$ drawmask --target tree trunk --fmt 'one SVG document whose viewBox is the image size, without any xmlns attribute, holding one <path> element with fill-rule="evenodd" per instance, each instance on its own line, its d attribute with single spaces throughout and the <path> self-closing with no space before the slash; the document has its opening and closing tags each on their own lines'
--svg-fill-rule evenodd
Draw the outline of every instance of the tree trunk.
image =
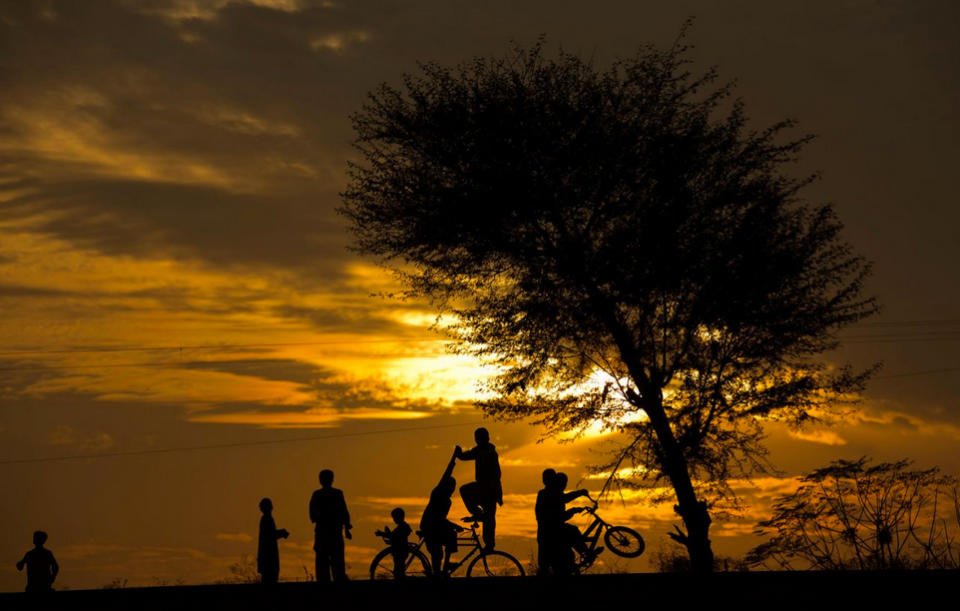
<svg viewBox="0 0 960 611">
<path fill-rule="evenodd" d="M 663 467 L 675 491 L 678 503 L 674 508 L 677 514 L 681 517 L 686 528 L 686 532 L 668 533 L 673 539 L 687 548 L 693 572 L 702 573 L 712 572 L 714 568 L 714 557 L 709 536 L 710 518 L 706 502 L 698 500 L 690 477 L 688 465 L 674 435 L 663 407 L 660 392 L 655 392 L 643 398 L 644 408 L 657 435 L 663 454 Z"/>
</svg>

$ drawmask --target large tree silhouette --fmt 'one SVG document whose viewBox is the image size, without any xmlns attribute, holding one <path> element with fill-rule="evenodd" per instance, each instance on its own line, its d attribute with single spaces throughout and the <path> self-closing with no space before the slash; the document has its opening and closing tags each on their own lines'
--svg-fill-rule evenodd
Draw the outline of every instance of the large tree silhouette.
<svg viewBox="0 0 960 611">
<path fill-rule="evenodd" d="M 352 118 L 362 159 L 352 165 L 341 212 L 350 220 L 357 248 L 398 273 L 413 295 L 426 296 L 445 317 L 461 348 L 501 367 L 483 409 L 498 417 L 531 418 L 553 432 L 579 430 L 599 422 L 622 440 L 606 468 L 641 467 L 645 483 L 670 482 L 685 529 L 671 535 L 687 547 L 695 571 L 712 570 L 708 501 L 729 492 L 726 480 L 766 469 L 761 422 L 771 418 L 802 426 L 840 397 L 859 389 L 867 375 L 829 367 L 817 356 L 836 345 L 835 331 L 874 312 L 875 302 L 860 293 L 869 266 L 839 238 L 841 225 L 830 206 L 805 204 L 798 193 L 813 177 L 794 178 L 784 170 L 810 138 L 782 139 L 790 120 L 751 132 L 742 105 L 712 70 L 694 76 L 682 38 L 666 51 L 650 46 L 602 70 L 568 52 L 549 57 L 541 44 L 450 68 L 426 63 L 399 88 L 382 84 Z"/>
</svg>

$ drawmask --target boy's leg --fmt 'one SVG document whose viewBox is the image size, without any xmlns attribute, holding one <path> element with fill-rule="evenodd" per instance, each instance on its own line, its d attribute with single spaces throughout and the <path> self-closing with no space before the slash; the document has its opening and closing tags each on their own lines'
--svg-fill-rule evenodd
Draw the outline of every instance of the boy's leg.
<svg viewBox="0 0 960 611">
<path fill-rule="evenodd" d="M 545 544 L 542 535 L 538 535 L 537 542 L 537 575 L 547 575 L 547 568 L 545 563 L 547 563 L 547 554 Z"/>
<path fill-rule="evenodd" d="M 479 515 L 483 513 L 483 508 L 481 505 L 482 500 L 480 485 L 476 482 L 470 482 L 460 487 L 460 492 L 462 500 L 465 506 L 470 513 L 475 516 Z"/>
<path fill-rule="evenodd" d="M 263 573 L 261 573 L 261 584 L 274 584 L 278 583 L 279 573 L 279 567 L 274 568 L 270 567 L 271 568 L 265 568 Z"/>
<path fill-rule="evenodd" d="M 315 542 L 315 549 L 317 550 L 316 563 L 316 580 L 319 582 L 329 582 L 331 579 L 331 567 L 333 570 L 333 578 L 337 579 L 336 566 L 336 533 L 324 532 L 317 532 Z M 342 558 L 342 536 L 340 545 Z"/>
<path fill-rule="evenodd" d="M 485 549 L 493 549 L 495 545 L 496 515 L 497 503 L 489 498 L 487 498 L 481 507 L 482 509 L 483 539 Z"/>
<path fill-rule="evenodd" d="M 435 541 L 427 540 L 427 549 L 431 558 L 431 567 L 433 572 L 433 576 L 438 576 L 441 574 L 443 566 L 443 545 Z"/>
<path fill-rule="evenodd" d="M 331 538 L 330 553 L 330 564 L 334 581 L 346 581 L 345 568 L 345 546 L 343 537 L 341 533 L 338 533 Z"/>
<path fill-rule="evenodd" d="M 326 550 L 318 544 L 318 549 L 316 550 L 315 571 L 315 578 L 317 582 L 330 582 L 330 568 Z"/>
<path fill-rule="evenodd" d="M 405 575 L 405 563 L 407 555 L 407 549 L 397 550 L 392 552 L 394 567 L 393 573 L 395 579 L 402 579 Z"/>
<path fill-rule="evenodd" d="M 564 524 L 564 537 L 568 545 L 576 549 L 579 554 L 584 555 L 587 551 L 586 543 L 579 528 L 571 524 Z"/>
</svg>

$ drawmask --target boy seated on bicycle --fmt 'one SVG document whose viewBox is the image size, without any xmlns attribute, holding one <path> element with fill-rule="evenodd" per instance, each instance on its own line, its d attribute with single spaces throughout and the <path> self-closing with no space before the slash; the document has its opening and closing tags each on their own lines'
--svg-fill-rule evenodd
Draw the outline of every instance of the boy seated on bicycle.
<svg viewBox="0 0 960 611">
<path fill-rule="evenodd" d="M 450 556 L 457 551 L 457 532 L 463 532 L 463 528 L 447 519 L 448 514 L 452 504 L 451 498 L 456 489 L 456 480 L 451 476 L 456 460 L 456 453 L 451 459 L 437 486 L 432 490 L 429 501 L 421 518 L 420 525 L 424 541 L 431 558 L 433 576 L 442 576 L 450 567 Z"/>
<path fill-rule="evenodd" d="M 405 521 L 405 513 L 402 508 L 398 507 L 391 510 L 391 516 L 395 524 L 395 528 L 391 531 L 390 527 L 385 527 L 384 531 L 376 531 L 376 535 L 381 536 L 388 540 L 391 552 L 394 562 L 394 567 L 393 574 L 395 579 L 402 579 L 405 575 L 405 567 L 406 559 L 409 553 L 409 547 L 408 538 L 412 533 L 412 529 Z"/>
</svg>

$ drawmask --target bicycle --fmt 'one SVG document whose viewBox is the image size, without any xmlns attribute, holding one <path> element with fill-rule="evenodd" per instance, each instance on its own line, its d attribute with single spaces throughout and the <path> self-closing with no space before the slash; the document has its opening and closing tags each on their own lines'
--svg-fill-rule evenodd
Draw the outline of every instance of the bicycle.
<svg viewBox="0 0 960 611">
<path fill-rule="evenodd" d="M 592 502 L 592 507 L 584 507 L 580 509 L 594 517 L 589 527 L 583 532 L 583 539 L 587 546 L 587 554 L 583 555 L 576 553 L 571 548 L 570 553 L 574 555 L 574 559 L 571 564 L 574 574 L 578 574 L 590 568 L 604 548 L 596 548 L 602 534 L 607 548 L 616 555 L 627 558 L 637 558 L 645 551 L 645 543 L 641 535 L 631 528 L 623 526 L 615 526 L 608 523 L 597 514 L 598 502 L 589 496 L 586 498 Z"/>
<path fill-rule="evenodd" d="M 523 577 L 525 573 L 521 563 L 514 557 L 508 553 L 497 550 L 484 551 L 477 531 L 478 519 L 472 517 L 462 519 L 469 524 L 469 528 L 458 533 L 457 542 L 470 544 L 470 551 L 458 562 L 451 561 L 444 569 L 442 576 L 449 577 L 466 564 L 466 577 L 509 577 L 514 576 Z M 408 551 L 403 574 L 407 578 L 429 577 L 433 575 L 430 561 L 422 549 L 425 544 L 421 530 L 415 532 L 419 539 L 417 543 L 408 543 Z M 370 580 L 395 579 L 394 560 L 391 548 L 387 547 L 375 556 L 370 567 Z M 376 531 L 376 535 L 386 538 L 384 531 Z"/>
</svg>

